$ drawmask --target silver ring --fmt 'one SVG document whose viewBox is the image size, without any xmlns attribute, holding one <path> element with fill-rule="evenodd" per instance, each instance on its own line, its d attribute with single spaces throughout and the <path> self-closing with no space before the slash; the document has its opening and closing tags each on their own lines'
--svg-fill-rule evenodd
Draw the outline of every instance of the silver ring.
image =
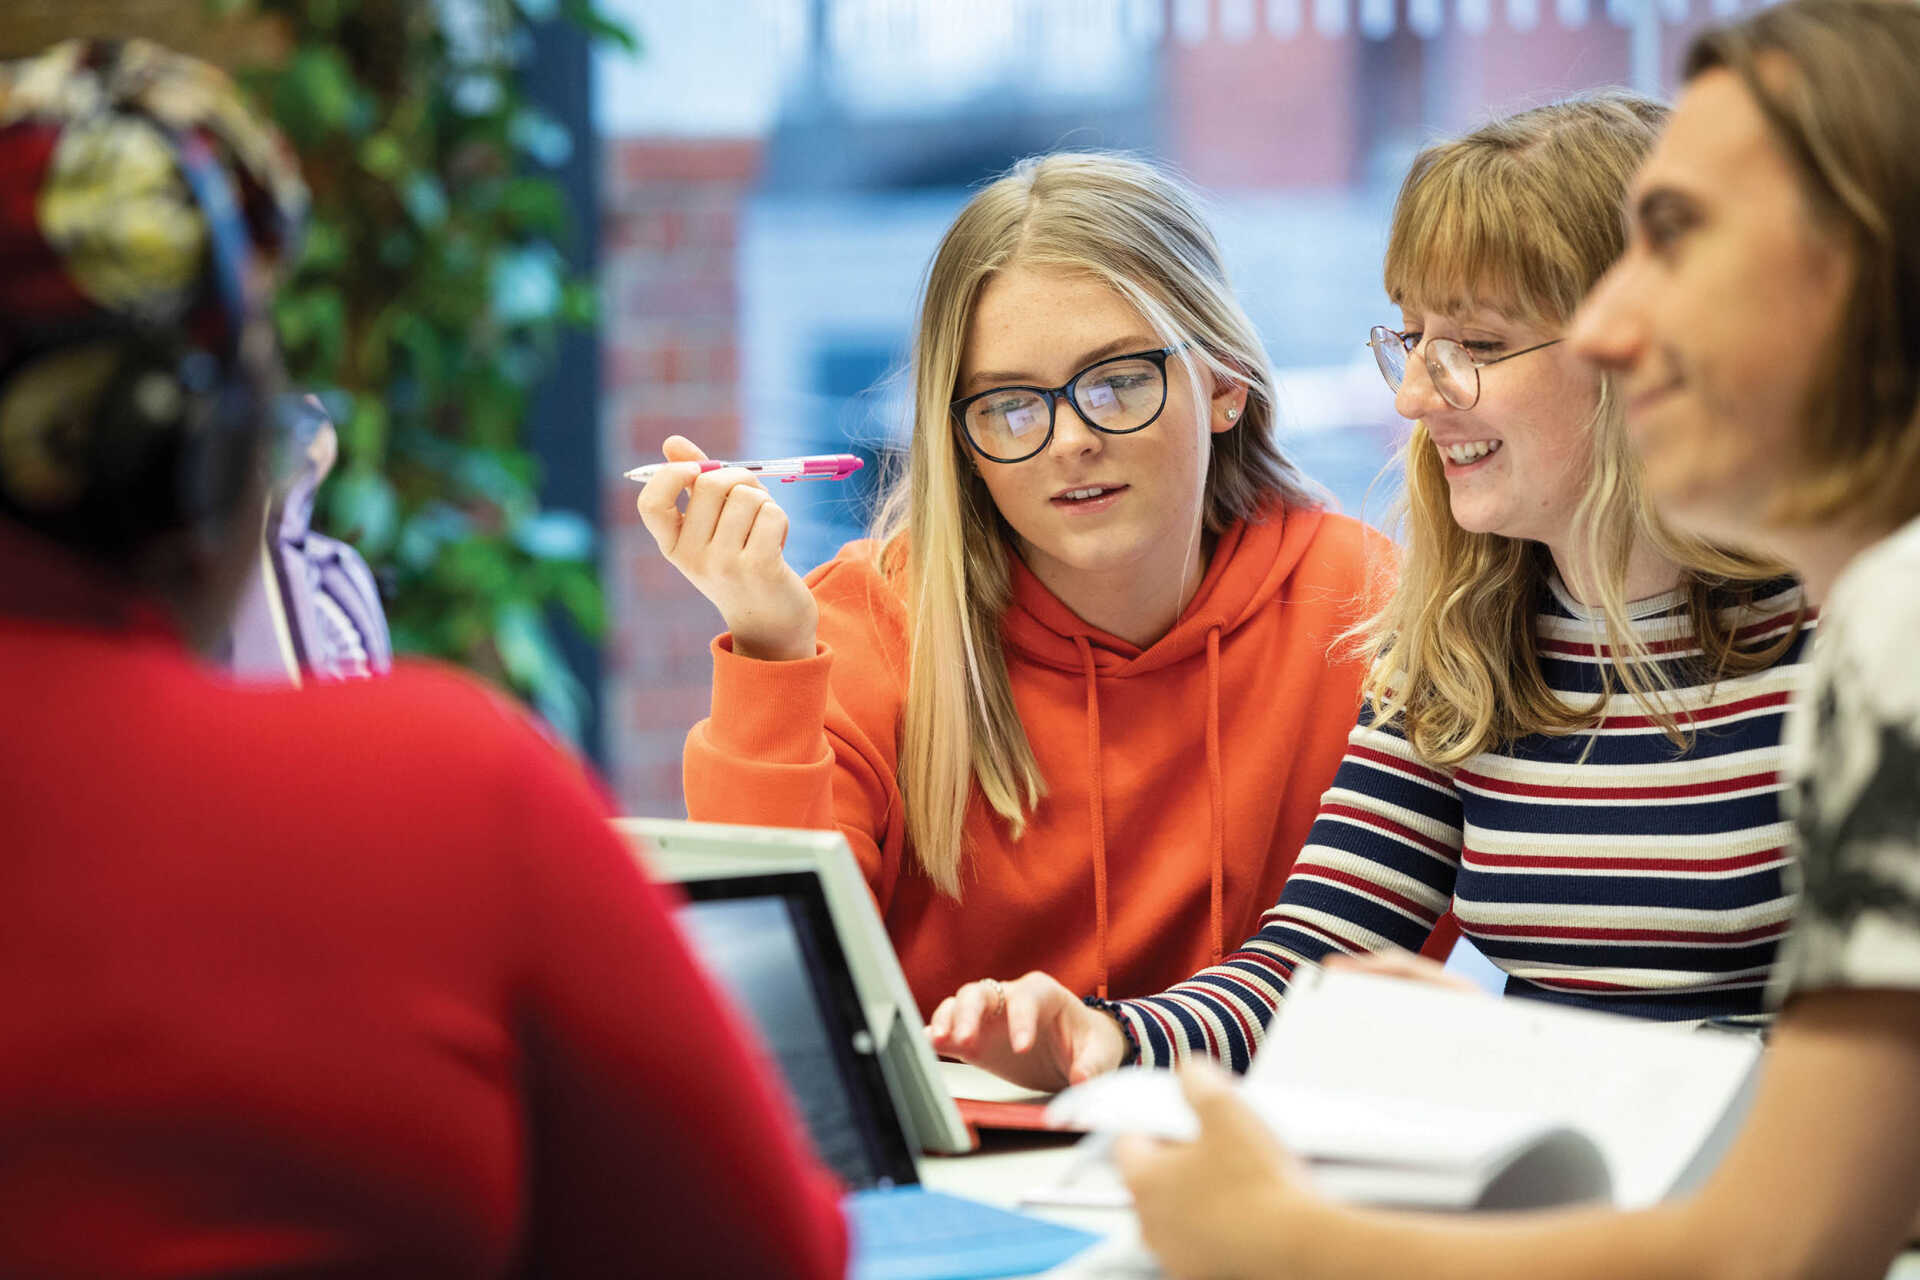
<svg viewBox="0 0 1920 1280">
<path fill-rule="evenodd" d="M 997 1013 L 1006 1008 L 1007 1000 L 1003 983 L 997 979 L 987 979 L 986 984 L 990 989 L 995 1001 L 988 1012 Z"/>
</svg>

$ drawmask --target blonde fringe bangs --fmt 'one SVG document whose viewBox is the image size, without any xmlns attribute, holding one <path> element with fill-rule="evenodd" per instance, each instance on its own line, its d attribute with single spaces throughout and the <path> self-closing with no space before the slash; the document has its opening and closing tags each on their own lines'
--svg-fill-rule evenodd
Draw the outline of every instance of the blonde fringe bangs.
<svg viewBox="0 0 1920 1280">
<path fill-rule="evenodd" d="M 914 420 L 904 476 L 891 487 L 874 526 L 882 567 L 904 587 L 910 653 L 900 744 L 900 782 L 908 840 L 920 868 L 946 896 L 960 897 L 966 820 L 975 792 L 1018 840 L 1047 789 L 1012 697 L 1000 627 L 1011 596 L 1010 536 L 951 420 L 948 406 L 957 385 L 968 323 L 979 294 L 994 274 L 1012 264 L 1094 274 L 1130 301 L 1165 340 L 1191 342 L 1185 363 L 1199 394 L 1205 372 L 1247 383 L 1248 405 L 1234 431 L 1214 436 L 1203 501 L 1205 527 L 1217 533 L 1276 499 L 1290 505 L 1315 505 L 1321 498 L 1280 451 L 1273 437 L 1275 401 L 1272 371 L 1252 324 L 1229 291 L 1215 243 L 1189 190 L 1144 162 L 1112 154 L 1080 152 L 1026 160 L 979 192 L 950 227 L 927 272 L 913 354 Z"/>
<path fill-rule="evenodd" d="M 1577 288 L 1555 264 L 1567 257 L 1564 244 L 1552 244 L 1551 213 L 1539 192 L 1514 181 L 1512 156 L 1463 153 L 1451 165 L 1442 154 L 1416 161 L 1394 213 L 1383 273 L 1389 300 L 1408 311 L 1458 312 L 1484 305 L 1518 320 L 1534 322 L 1573 311 L 1561 301 Z"/>
<path fill-rule="evenodd" d="M 1547 685 L 1532 625 L 1554 562 L 1544 545 L 1464 530 L 1453 520 L 1444 468 L 1424 428 L 1416 425 L 1400 455 L 1404 486 L 1397 510 L 1403 552 L 1398 588 L 1385 606 L 1351 634 L 1373 661 L 1364 696 L 1377 721 L 1396 721 L 1422 759 L 1445 768 L 1530 734 L 1563 735 L 1597 726 L 1616 692 L 1626 692 L 1681 751 L 1692 740 L 1670 700 L 1671 682 L 1633 628 L 1625 580 L 1635 545 L 1647 545 L 1681 566 L 1687 610 L 1709 680 L 1737 676 L 1770 667 L 1793 640 L 1792 629 L 1764 646 L 1742 646 L 1737 635 L 1760 584 L 1782 576 L 1783 567 L 1674 533 L 1659 520 L 1646 497 L 1612 386 L 1604 378 L 1590 423 L 1591 478 L 1574 520 L 1586 540 L 1603 622 L 1596 640 L 1614 653 L 1599 695 L 1588 706 L 1573 705 Z M 1581 297 L 1624 247 L 1619 211 L 1626 184 L 1658 127 L 1662 109 L 1644 100 L 1613 94 L 1539 107 L 1421 153 L 1397 201 L 1383 273 L 1390 298 L 1410 310 L 1452 311 L 1482 305 L 1549 328 L 1566 324 Z"/>
</svg>

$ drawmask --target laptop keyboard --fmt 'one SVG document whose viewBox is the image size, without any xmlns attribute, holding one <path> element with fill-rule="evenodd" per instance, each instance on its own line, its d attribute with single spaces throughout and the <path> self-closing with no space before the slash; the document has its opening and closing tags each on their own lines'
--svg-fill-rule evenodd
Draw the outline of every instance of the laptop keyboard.
<svg viewBox="0 0 1920 1280">
<path fill-rule="evenodd" d="M 1050 1269 L 1095 1242 L 1096 1236 L 1039 1218 L 915 1186 L 853 1193 L 845 1200 L 853 1238 L 852 1280 L 952 1280 L 1032 1274 Z"/>
</svg>

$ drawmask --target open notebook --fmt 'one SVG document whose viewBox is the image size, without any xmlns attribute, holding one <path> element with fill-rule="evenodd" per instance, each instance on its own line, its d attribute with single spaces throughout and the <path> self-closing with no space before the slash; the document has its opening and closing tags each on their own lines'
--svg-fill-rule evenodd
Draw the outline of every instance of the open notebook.
<svg viewBox="0 0 1920 1280">
<path fill-rule="evenodd" d="M 1760 1051 L 1758 1038 L 1715 1031 L 1694 1031 L 1512 999 L 1495 999 L 1411 982 L 1304 967 L 1297 975 L 1241 1088 L 1250 1103 L 1307 1163 L 1312 1177 L 1327 1193 L 1358 1202 L 1445 1209 L 1534 1207 L 1597 1200 L 1638 1208 L 1691 1188 L 1711 1171 L 1745 1113 Z M 1119 1131 L 1190 1136 L 1195 1124 L 1170 1072 L 1118 1072 L 1066 1091 L 1052 1104 L 1062 1121 L 1091 1130 L 1087 1155 L 1067 1183 L 1036 1196 L 1079 1204 L 1124 1202 L 1124 1192 L 1100 1155 Z"/>
</svg>

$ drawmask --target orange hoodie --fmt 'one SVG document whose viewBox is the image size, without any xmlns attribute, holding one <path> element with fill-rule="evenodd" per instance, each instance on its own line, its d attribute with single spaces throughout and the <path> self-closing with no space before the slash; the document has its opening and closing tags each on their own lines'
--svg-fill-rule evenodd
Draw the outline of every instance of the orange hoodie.
<svg viewBox="0 0 1920 1280">
<path fill-rule="evenodd" d="M 817 656 L 796 662 L 760 662 L 735 655 L 725 634 L 714 642 L 713 715 L 692 729 L 685 750 L 686 807 L 695 820 L 842 829 L 866 875 L 924 1016 L 965 981 L 1045 970 L 1075 991 L 1137 995 L 1161 991 L 1218 960 L 1276 899 L 1340 759 L 1356 713 L 1364 664 L 1329 647 L 1365 611 L 1369 576 L 1389 569 L 1391 544 L 1353 519 L 1317 509 L 1275 510 L 1223 533 L 1197 592 L 1169 634 L 1144 650 L 1079 620 L 1014 557 L 1013 597 L 1003 626 L 1012 692 L 1048 790 L 1018 842 L 978 797 L 967 815 L 962 900 L 944 898 L 920 871 L 907 843 L 897 776 L 907 651 L 903 600 L 871 561 L 871 544 L 853 543 L 808 578 L 821 610 Z"/>
</svg>

